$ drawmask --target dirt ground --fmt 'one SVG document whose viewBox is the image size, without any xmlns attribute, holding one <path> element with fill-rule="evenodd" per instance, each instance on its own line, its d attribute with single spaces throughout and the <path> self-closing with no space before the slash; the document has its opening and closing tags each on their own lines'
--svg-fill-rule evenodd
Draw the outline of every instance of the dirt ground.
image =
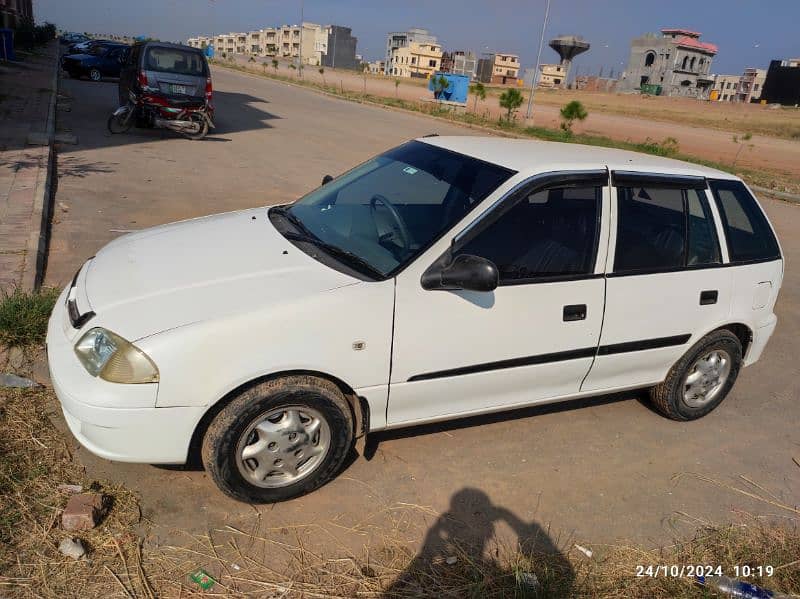
<svg viewBox="0 0 800 599">
<path fill-rule="evenodd" d="M 139 493 L 151 543 L 162 544 L 217 530 L 235 538 L 237 530 L 257 530 L 260 537 L 282 541 L 289 526 L 302 532 L 304 541 L 327 555 L 374 546 L 389 533 L 419 547 L 432 527 L 447 535 L 453 518 L 483 539 L 496 534 L 511 538 L 534 531 L 558 543 L 570 539 L 602 543 L 624 538 L 659 544 L 703 521 L 727 521 L 736 509 L 770 515 L 770 506 L 686 473 L 695 473 L 731 486 L 748 488 L 741 474 L 767 489 L 782 501 L 795 504 L 800 496 L 800 470 L 791 459 L 800 458 L 797 341 L 800 330 L 800 241 L 800 206 L 765 199 L 765 205 L 779 232 L 787 261 L 786 277 L 778 306 L 779 326 L 761 361 L 743 372 L 732 394 L 718 410 L 697 422 L 677 423 L 658 416 L 639 395 L 630 393 L 372 435 L 366 457 L 355 456 L 337 480 L 308 496 L 279 505 L 254 507 L 232 501 L 218 492 L 205 473 L 103 461 L 76 447 L 74 454 L 92 476 L 120 481 Z M 215 70 L 218 129 L 204 142 L 190 142 L 167 132 L 139 131 L 111 138 L 105 131 L 105 119 L 115 106 L 116 84 L 66 80 L 61 89 L 73 98 L 71 112 L 59 112 L 60 128 L 77 134 L 79 144 L 58 149 L 59 178 L 46 283 L 64 286 L 84 260 L 120 233 L 178 219 L 290 200 L 316 186 L 325 173 L 337 174 L 373 154 L 409 138 L 431 132 L 454 134 L 472 132 L 429 118 L 335 99 L 262 78 Z M 660 128 L 678 129 L 684 149 L 695 140 L 704 148 L 714 148 L 712 137 L 720 132 L 636 121 L 644 134 L 661 138 Z M 766 137 L 750 159 L 765 155 L 770 143 L 800 145 Z M 616 118 L 597 114 L 587 127 Z M 793 167 L 800 169 L 795 149 Z"/>
<path fill-rule="evenodd" d="M 557 129 L 560 122 L 559 109 L 572 99 L 578 99 L 586 105 L 590 116 L 584 121 L 574 125 L 575 132 L 601 135 L 634 142 L 661 141 L 669 136 L 677 139 L 682 152 L 714 161 L 754 169 L 762 169 L 800 180 L 800 109 L 773 109 L 767 106 L 701 102 L 684 99 L 573 91 L 537 91 L 532 119 L 524 122 Z M 395 87 L 395 78 L 369 75 L 365 77 L 353 71 L 326 69 L 321 75 L 316 67 L 307 67 L 302 71 L 305 79 L 347 90 L 413 101 L 433 97 L 423 80 L 399 79 L 400 85 Z M 488 88 L 487 100 L 477 102 L 477 112 L 494 119 L 503 113 L 498 102 L 500 88 Z M 279 75 L 297 77 L 297 73 L 282 62 L 277 71 Z M 263 68 L 238 56 L 237 64 L 258 70 Z M 732 138 L 749 132 L 753 135 L 750 140 L 735 143 Z M 524 121 L 528 90 L 524 90 L 525 101 L 517 116 Z M 473 100 L 470 96 L 467 105 L 473 111 Z M 277 73 L 269 64 L 266 73 Z"/>
</svg>

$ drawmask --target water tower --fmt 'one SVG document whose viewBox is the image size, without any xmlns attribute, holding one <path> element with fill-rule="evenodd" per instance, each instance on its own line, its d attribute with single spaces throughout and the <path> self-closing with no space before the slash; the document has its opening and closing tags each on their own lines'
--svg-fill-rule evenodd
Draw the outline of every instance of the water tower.
<svg viewBox="0 0 800 599">
<path fill-rule="evenodd" d="M 590 44 L 580 37 L 570 35 L 568 36 L 560 36 L 550 41 L 549 46 L 558 53 L 561 59 L 560 64 L 564 69 L 564 73 L 563 82 L 567 82 L 570 68 L 572 60 L 578 55 L 589 50 Z"/>
</svg>

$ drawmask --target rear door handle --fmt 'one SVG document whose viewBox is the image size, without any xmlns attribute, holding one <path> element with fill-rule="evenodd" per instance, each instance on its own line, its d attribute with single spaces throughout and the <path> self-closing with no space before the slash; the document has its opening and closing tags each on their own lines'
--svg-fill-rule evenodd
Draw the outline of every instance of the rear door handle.
<svg viewBox="0 0 800 599">
<path fill-rule="evenodd" d="M 566 305 L 563 309 L 563 321 L 567 322 L 572 321 L 585 320 L 587 315 L 587 304 L 577 304 L 575 305 Z"/>
<path fill-rule="evenodd" d="M 700 297 L 700 305 L 705 305 L 716 304 L 718 299 L 718 290 L 706 290 L 701 292 Z"/>
</svg>

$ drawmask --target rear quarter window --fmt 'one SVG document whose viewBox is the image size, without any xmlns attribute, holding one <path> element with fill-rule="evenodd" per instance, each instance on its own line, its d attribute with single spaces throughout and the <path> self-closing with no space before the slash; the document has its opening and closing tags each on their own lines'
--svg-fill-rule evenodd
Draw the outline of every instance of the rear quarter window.
<svg viewBox="0 0 800 599">
<path fill-rule="evenodd" d="M 721 216 L 731 262 L 737 263 L 744 262 L 776 260 L 780 258 L 779 246 L 772 230 L 763 212 L 755 199 L 741 181 L 711 180 L 709 184 Z"/>
</svg>

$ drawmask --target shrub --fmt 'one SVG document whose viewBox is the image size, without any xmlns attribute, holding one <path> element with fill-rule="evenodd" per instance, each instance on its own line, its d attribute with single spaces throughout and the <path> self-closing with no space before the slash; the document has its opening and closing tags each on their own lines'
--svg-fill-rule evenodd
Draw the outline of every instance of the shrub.
<svg viewBox="0 0 800 599">
<path fill-rule="evenodd" d="M 4 292 L 0 295 L 0 343 L 9 346 L 20 346 L 43 343 L 46 333 L 48 320 L 58 295 L 58 289 L 46 288 L 36 292 L 26 292 L 17 288 L 12 293 Z"/>
<path fill-rule="evenodd" d="M 523 97 L 521 92 L 515 88 L 511 88 L 502 93 L 499 99 L 500 106 L 507 110 L 506 119 L 509 123 L 514 116 L 514 115 L 523 102 Z"/>
<path fill-rule="evenodd" d="M 584 120 L 588 115 L 588 113 L 583 105 L 580 101 L 574 100 L 565 105 L 561 110 L 560 113 L 562 121 L 561 125 L 561 129 L 569 135 L 572 133 L 572 125 L 575 120 Z"/>
</svg>

